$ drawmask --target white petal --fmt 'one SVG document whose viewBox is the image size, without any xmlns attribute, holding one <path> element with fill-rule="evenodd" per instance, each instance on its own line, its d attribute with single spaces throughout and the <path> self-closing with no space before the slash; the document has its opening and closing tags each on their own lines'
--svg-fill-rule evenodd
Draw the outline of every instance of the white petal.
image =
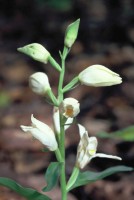
<svg viewBox="0 0 134 200">
<path fill-rule="evenodd" d="M 53 134 L 54 134 L 51 128 L 46 124 L 40 121 L 35 118 L 34 119 L 33 113 L 31 116 L 32 126 L 38 128 L 40 131 L 45 132 L 49 132 Z"/>
<path fill-rule="evenodd" d="M 79 132 L 81 139 L 83 135 L 86 134 L 88 135 L 88 133 L 84 126 L 83 126 L 80 124 L 78 124 Z"/>
<path fill-rule="evenodd" d="M 73 122 L 73 118 L 68 118 L 66 122 L 64 127 L 66 131 L 69 127 L 70 127 Z"/>
<path fill-rule="evenodd" d="M 49 150 L 54 151 L 57 149 L 57 143 L 54 135 L 52 135 L 48 132 L 42 132 L 38 129 L 37 128 L 33 128 L 31 132 L 34 138 L 35 137 L 37 139 L 49 149 Z"/>
<path fill-rule="evenodd" d="M 21 125 L 20 127 L 24 132 L 28 132 L 29 131 L 30 132 L 33 128 L 34 127 Z"/>
<path fill-rule="evenodd" d="M 80 168 L 82 169 L 89 163 L 90 159 L 90 158 L 86 153 L 83 157 L 83 158 L 80 163 Z"/>
<path fill-rule="evenodd" d="M 88 140 L 88 145 L 87 150 L 90 156 L 94 156 L 92 155 L 96 154 L 98 142 L 96 137 L 89 137 Z"/>
<path fill-rule="evenodd" d="M 109 155 L 101 153 L 96 153 L 96 154 L 92 156 L 92 158 L 99 157 L 104 158 L 108 158 L 113 159 L 122 160 L 122 158 L 117 156 Z"/>
<path fill-rule="evenodd" d="M 58 108 L 54 108 L 53 111 L 53 120 L 56 133 L 60 133 L 60 124 L 59 113 L 59 109 Z"/>
<path fill-rule="evenodd" d="M 104 86 L 109 86 L 119 84 L 122 82 L 122 78 L 116 73 L 101 65 L 93 65 L 89 67 L 82 71 L 79 75 L 79 79 L 81 83 L 89 86 L 95 86 L 93 87 Z"/>
<path fill-rule="evenodd" d="M 47 125 L 33 117 L 33 115 L 31 115 L 32 126 L 21 126 L 22 130 L 26 132 L 29 131 L 33 136 L 34 137 L 37 139 L 49 149 L 52 151 L 55 151 L 57 148 L 58 147 L 54 132 L 53 132 L 51 128 Z"/>
<path fill-rule="evenodd" d="M 53 114 L 53 118 L 55 129 L 56 132 L 59 133 L 60 133 L 60 124 L 59 113 L 59 109 L 58 108 L 54 108 Z M 71 125 L 73 121 L 73 118 L 67 118 L 67 120 L 65 124 L 64 129 L 67 130 Z"/>
</svg>

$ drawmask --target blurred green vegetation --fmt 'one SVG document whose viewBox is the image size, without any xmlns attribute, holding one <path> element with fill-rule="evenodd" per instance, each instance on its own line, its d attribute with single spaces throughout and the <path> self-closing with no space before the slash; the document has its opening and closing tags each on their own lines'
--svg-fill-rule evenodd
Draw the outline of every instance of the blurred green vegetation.
<svg viewBox="0 0 134 200">
<path fill-rule="evenodd" d="M 51 7 L 60 11 L 66 11 L 70 10 L 73 4 L 73 1 L 71 0 L 36 0 L 37 4 L 40 6 L 45 5 Z"/>
<path fill-rule="evenodd" d="M 105 138 L 120 139 L 126 141 L 131 141 L 129 142 L 134 141 L 134 125 L 131 126 L 127 127 L 128 128 L 121 129 L 121 130 L 110 133 L 102 132 L 98 133 L 98 134 L 97 136 L 101 138 Z"/>
<path fill-rule="evenodd" d="M 0 92 L 0 108 L 2 108 L 8 106 L 10 103 L 10 98 L 8 94 L 4 92 Z"/>
</svg>

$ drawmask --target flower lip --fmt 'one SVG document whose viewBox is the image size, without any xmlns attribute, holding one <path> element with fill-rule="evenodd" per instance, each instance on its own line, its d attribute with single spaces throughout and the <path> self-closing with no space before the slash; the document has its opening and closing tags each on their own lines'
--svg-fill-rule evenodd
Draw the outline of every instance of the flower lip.
<svg viewBox="0 0 134 200">
<path fill-rule="evenodd" d="M 80 111 L 80 105 L 78 101 L 79 100 L 77 100 L 73 98 L 67 98 L 65 99 L 64 99 L 62 103 L 61 103 L 59 108 L 60 112 L 61 113 L 67 118 L 73 118 L 78 115 L 78 114 Z"/>
<path fill-rule="evenodd" d="M 69 106 L 66 106 L 65 115 L 69 117 L 73 116 L 74 111 L 72 106 L 71 105 L 67 105 Z"/>
</svg>

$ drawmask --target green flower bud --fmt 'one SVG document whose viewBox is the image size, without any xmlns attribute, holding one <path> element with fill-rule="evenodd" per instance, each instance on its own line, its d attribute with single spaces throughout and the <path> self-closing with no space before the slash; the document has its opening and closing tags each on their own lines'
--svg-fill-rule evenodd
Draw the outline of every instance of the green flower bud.
<svg viewBox="0 0 134 200">
<path fill-rule="evenodd" d="M 71 47 L 75 41 L 77 37 L 78 33 L 79 26 L 80 22 L 80 19 L 77 20 L 68 26 L 66 30 L 64 44 L 66 47 L 71 48 Z"/>
<path fill-rule="evenodd" d="M 18 51 L 23 53 L 31 57 L 35 60 L 40 61 L 38 62 L 42 62 L 46 64 L 47 63 L 50 56 L 50 53 L 41 45 L 37 43 L 33 43 L 28 45 L 27 45 L 23 47 L 17 49 Z"/>
</svg>

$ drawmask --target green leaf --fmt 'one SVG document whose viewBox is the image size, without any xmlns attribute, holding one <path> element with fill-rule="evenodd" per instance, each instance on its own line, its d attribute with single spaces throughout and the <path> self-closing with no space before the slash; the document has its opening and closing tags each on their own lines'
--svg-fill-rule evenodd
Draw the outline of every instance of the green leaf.
<svg viewBox="0 0 134 200">
<path fill-rule="evenodd" d="M 74 184 L 70 189 L 70 190 L 77 187 L 91 183 L 104 178 L 113 174 L 120 172 L 130 171 L 134 170 L 133 168 L 125 166 L 117 166 L 115 167 L 111 167 L 101 172 L 94 172 L 88 171 L 84 172 L 80 172 L 77 179 L 76 180 Z"/>
<path fill-rule="evenodd" d="M 67 183 L 66 190 L 69 191 L 72 186 L 75 182 L 79 174 L 80 170 L 76 167 L 74 167 L 73 171 L 70 178 Z"/>
<path fill-rule="evenodd" d="M 29 200 L 51 200 L 48 196 L 44 195 L 33 189 L 24 187 L 17 183 L 13 180 L 8 178 L 0 177 L 0 185 L 4 186 L 14 191 L 24 197 Z"/>
<path fill-rule="evenodd" d="M 121 130 L 110 133 L 111 134 L 104 132 L 98 133 L 98 135 L 96 136 L 103 138 L 116 138 L 114 139 L 118 138 L 116 139 L 121 139 L 125 141 L 134 141 L 134 126 L 130 126 Z"/>
<path fill-rule="evenodd" d="M 60 174 L 61 168 L 62 163 L 58 162 L 52 162 L 48 167 L 46 172 L 45 175 L 45 179 L 47 183 L 47 186 L 46 186 L 41 190 L 45 192 L 48 191 L 49 191 L 57 185 L 58 179 Z"/>
</svg>

